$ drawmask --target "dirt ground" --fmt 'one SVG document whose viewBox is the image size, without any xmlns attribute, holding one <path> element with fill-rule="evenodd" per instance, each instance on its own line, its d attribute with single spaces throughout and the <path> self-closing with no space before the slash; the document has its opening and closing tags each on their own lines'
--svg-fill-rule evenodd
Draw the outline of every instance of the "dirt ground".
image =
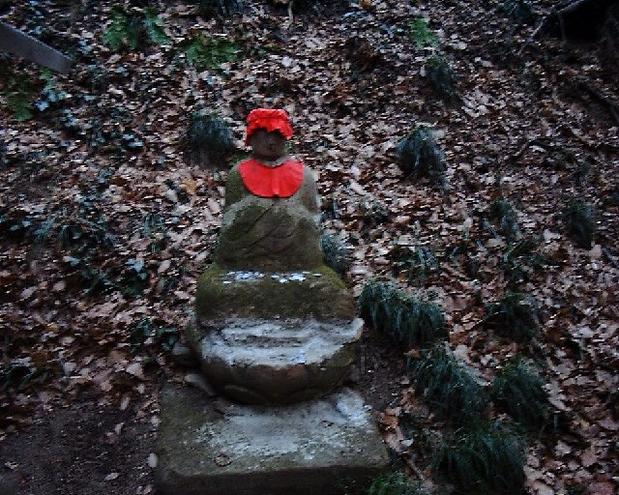
<svg viewBox="0 0 619 495">
<path fill-rule="evenodd" d="M 157 415 L 143 416 L 141 407 L 128 407 L 121 411 L 117 405 L 100 405 L 95 395 L 74 403 L 67 409 L 54 409 L 40 414 L 30 427 L 8 436 L 0 445 L 0 458 L 3 464 L 0 474 L 0 495 L 100 495 L 112 493 L 116 495 L 136 495 L 155 493 L 152 470 L 149 464 L 149 456 L 155 449 Z M 381 411 L 399 399 L 401 386 L 397 378 L 403 374 L 403 361 L 400 352 L 383 336 L 367 328 L 360 348 L 357 365 L 347 385 L 358 388 L 375 411 Z M 145 402 L 156 402 L 157 389 L 153 389 Z M 18 492 L 10 490 L 11 485 L 18 485 Z"/>
<path fill-rule="evenodd" d="M 154 426 L 136 418 L 135 410 L 130 407 L 123 411 L 110 405 L 100 406 L 95 398 L 85 398 L 79 402 L 73 403 L 69 409 L 57 409 L 40 416 L 31 427 L 10 436 L 0 443 L 0 458 L 3 464 L 1 477 L 18 482 L 20 495 L 70 495 L 129 494 L 152 493 L 152 471 L 148 465 L 148 458 L 154 447 L 155 433 Z M 6 487 L 6 495 L 14 495 Z M 0 495 L 4 494 L 0 481 Z"/>
</svg>

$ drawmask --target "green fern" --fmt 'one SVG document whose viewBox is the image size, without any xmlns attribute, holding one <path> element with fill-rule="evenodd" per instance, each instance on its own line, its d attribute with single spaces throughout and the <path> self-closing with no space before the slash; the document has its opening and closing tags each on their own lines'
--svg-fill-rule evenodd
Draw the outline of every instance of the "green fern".
<svg viewBox="0 0 619 495">
<path fill-rule="evenodd" d="M 163 29 L 163 22 L 152 8 L 145 9 L 142 15 L 128 15 L 122 8 L 116 7 L 112 10 L 110 26 L 103 32 L 103 41 L 114 51 L 119 51 L 127 46 L 131 51 L 136 50 L 147 40 L 156 45 L 164 45 L 169 43 L 170 41 Z"/>
<path fill-rule="evenodd" d="M 211 69 L 216 69 L 222 64 L 236 60 L 240 51 L 237 45 L 233 42 L 225 39 L 217 38 L 209 38 L 199 35 L 190 40 L 184 49 L 186 59 L 189 64 L 195 66 L 198 70 Z"/>
<path fill-rule="evenodd" d="M 163 27 L 163 21 L 159 18 L 154 9 L 150 8 L 147 8 L 144 13 L 144 24 L 147 35 L 151 42 L 157 45 L 165 45 L 170 43 L 170 39 L 165 33 Z"/>
<path fill-rule="evenodd" d="M 19 74 L 9 73 L 6 78 L 2 88 L 2 93 L 5 98 L 7 108 L 17 121 L 22 121 L 29 120 L 33 115 L 33 107 L 32 103 L 36 93 L 34 85 L 31 79 L 27 75 Z"/>
<path fill-rule="evenodd" d="M 133 49 L 137 48 L 137 33 L 130 28 L 129 20 L 123 9 L 116 7 L 112 10 L 111 17 L 111 21 L 109 27 L 103 32 L 103 42 L 107 45 L 114 51 L 118 51 L 126 44 L 128 45 Z"/>
<path fill-rule="evenodd" d="M 423 18 L 417 18 L 409 23 L 409 36 L 415 44 L 418 49 L 424 48 L 430 46 L 434 46 L 438 45 L 439 39 L 435 32 L 430 29 L 427 20 Z"/>
</svg>

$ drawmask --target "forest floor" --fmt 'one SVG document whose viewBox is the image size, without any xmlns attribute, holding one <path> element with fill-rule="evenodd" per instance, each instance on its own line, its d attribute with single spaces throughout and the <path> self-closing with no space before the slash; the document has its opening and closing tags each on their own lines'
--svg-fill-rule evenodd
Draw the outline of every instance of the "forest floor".
<svg viewBox="0 0 619 495">
<path fill-rule="evenodd" d="M 353 262 L 346 276 L 357 296 L 370 277 L 387 277 L 417 296 L 434 300 L 445 309 L 451 350 L 487 384 L 511 356 L 524 355 L 540 368 L 552 406 L 565 424 L 552 434 L 529 435 L 526 457 L 526 488 L 531 494 L 609 495 L 618 491 L 619 424 L 617 298 L 619 275 L 619 124 L 606 103 L 618 97 L 617 79 L 601 61 L 595 45 L 569 45 L 544 33 L 531 40 L 538 22 L 520 23 L 502 9 L 503 1 L 445 0 L 422 2 L 376 0 L 366 9 L 344 2 L 326 9 L 299 11 L 290 20 L 286 8 L 250 1 L 242 17 L 204 20 L 194 6 L 178 1 L 152 3 L 166 36 L 115 52 L 103 40 L 115 5 L 131 2 L 15 2 L 0 18 L 71 54 L 77 63 L 70 75 L 51 75 L 30 64 L 1 61 L 4 68 L 0 137 L 0 476 L 16 477 L 25 493 L 152 493 L 153 438 L 158 424 L 158 388 L 164 381 L 182 382 L 189 371 L 173 361 L 169 350 L 190 318 L 197 277 L 209 263 L 221 218 L 226 173 L 193 166 L 185 161 L 185 137 L 192 112 L 202 107 L 224 118 L 242 149 L 245 116 L 254 107 L 287 108 L 294 123 L 293 152 L 317 172 L 326 230 L 336 234 L 349 249 Z M 412 392 L 402 353 L 374 331 L 367 337 L 358 384 L 376 410 L 387 440 L 414 478 L 442 486 L 426 456 L 399 426 L 400 417 L 413 413 L 424 417 L 424 428 L 440 436 L 444 426 Z M 529 343 L 513 343 L 482 328 L 485 304 L 499 300 L 509 289 L 529 294 L 538 302 L 542 323 L 541 332 Z M 395 146 L 418 124 L 430 125 L 448 163 L 444 188 L 405 177 L 396 162 Z M 513 243 L 490 218 L 489 207 L 497 197 L 509 200 L 516 213 L 519 239 L 534 239 L 539 265 L 524 257 L 508 265 L 506 255 Z M 576 197 L 595 205 L 597 230 L 593 244 L 580 248 L 568 237 L 560 212 Z M 434 92 L 425 76 L 427 59 L 439 50 L 454 69 L 460 103 L 448 105 Z M 231 42 L 235 60 L 210 62 L 199 69 L 187 63 L 187 42 L 196 34 Z M 431 248 L 439 265 L 426 272 L 400 258 L 403 248 Z M 410 22 L 427 18 L 426 39 L 411 39 Z M 531 1 L 539 17 L 549 13 L 554 1 Z M 14 101 L 30 94 L 34 107 Z"/>
</svg>

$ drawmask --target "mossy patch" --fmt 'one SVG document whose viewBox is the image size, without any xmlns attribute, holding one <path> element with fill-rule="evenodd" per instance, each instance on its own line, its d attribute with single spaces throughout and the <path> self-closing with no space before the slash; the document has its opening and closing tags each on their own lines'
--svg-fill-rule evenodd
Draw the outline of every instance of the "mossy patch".
<svg viewBox="0 0 619 495">
<path fill-rule="evenodd" d="M 319 241 L 320 237 L 318 227 L 309 211 L 294 198 L 276 201 L 250 196 L 236 203 L 226 212 L 215 254 L 215 261 L 224 267 L 232 269 L 255 269 L 273 271 L 304 270 L 320 266 L 323 262 Z"/>
<path fill-rule="evenodd" d="M 281 281 L 277 272 L 263 272 L 261 278 L 256 277 L 247 280 L 231 281 L 228 274 L 233 273 L 214 263 L 199 279 L 196 300 L 196 307 L 198 318 L 208 320 L 237 317 L 272 318 L 277 316 L 292 318 L 314 317 L 318 319 L 332 319 L 353 320 L 355 313 L 354 301 L 345 284 L 333 270 L 323 265 L 306 272 L 294 272 L 299 280 Z"/>
</svg>

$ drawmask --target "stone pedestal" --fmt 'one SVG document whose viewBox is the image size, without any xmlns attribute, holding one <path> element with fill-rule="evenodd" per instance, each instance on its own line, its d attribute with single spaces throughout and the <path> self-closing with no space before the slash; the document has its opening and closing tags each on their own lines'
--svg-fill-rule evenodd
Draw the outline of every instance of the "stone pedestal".
<svg viewBox="0 0 619 495">
<path fill-rule="evenodd" d="M 158 494 L 164 495 L 351 495 L 364 493 L 369 481 L 388 465 L 387 453 L 372 416 L 357 393 L 348 389 L 342 389 L 322 399 L 288 406 L 267 407 L 238 405 L 221 399 L 210 400 L 198 391 L 168 386 L 161 394 L 161 421 L 158 442 L 158 466 L 156 472 Z"/>
<path fill-rule="evenodd" d="M 320 397 L 340 386 L 349 375 L 351 366 L 355 359 L 357 345 L 362 333 L 363 322 L 360 318 L 352 321 L 320 321 L 309 319 L 266 320 L 243 318 L 235 318 L 208 325 L 198 323 L 188 332 L 192 347 L 196 350 L 203 371 L 209 382 L 227 397 L 243 403 L 256 404 L 288 404 Z"/>
</svg>

